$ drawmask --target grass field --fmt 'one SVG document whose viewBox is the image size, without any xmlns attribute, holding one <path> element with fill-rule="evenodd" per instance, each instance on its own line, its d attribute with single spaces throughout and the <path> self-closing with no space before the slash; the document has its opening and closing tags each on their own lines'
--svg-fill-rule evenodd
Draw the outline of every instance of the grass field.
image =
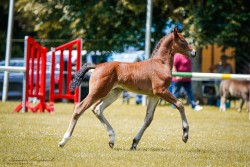
<svg viewBox="0 0 250 167">
<path fill-rule="evenodd" d="M 103 126 L 90 110 L 86 111 L 79 120 L 75 130 L 71 139 L 63 149 L 56 147 L 67 128 L 72 113 L 73 103 L 56 103 L 55 108 L 56 113 L 52 115 L 48 113 L 12 113 L 13 109 L 19 103 L 15 102 L 0 102 L 0 166 L 85 166 L 111 167 L 126 166 L 189 166 L 250 166 L 250 122 L 248 119 L 248 114 L 244 108 L 243 112 L 239 113 L 233 108 L 224 113 L 218 111 L 217 107 L 204 106 L 204 110 L 197 112 L 192 111 L 190 107 L 186 105 L 186 113 L 190 127 L 190 133 L 189 140 L 186 144 L 182 142 L 182 129 L 180 116 L 178 110 L 172 109 L 167 105 L 157 107 L 154 119 L 150 126 L 146 131 L 137 147 L 137 151 L 129 151 L 134 137 L 143 123 L 146 108 L 142 106 L 130 105 L 124 105 L 118 100 L 105 111 L 106 116 L 116 132 L 116 142 L 113 150 L 108 145 L 109 138 Z"/>
</svg>

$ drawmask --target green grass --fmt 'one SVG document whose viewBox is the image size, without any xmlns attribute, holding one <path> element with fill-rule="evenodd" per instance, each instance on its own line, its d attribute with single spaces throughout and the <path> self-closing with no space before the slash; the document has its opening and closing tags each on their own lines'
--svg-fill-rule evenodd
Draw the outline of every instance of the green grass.
<svg viewBox="0 0 250 167">
<path fill-rule="evenodd" d="M 244 109 L 242 113 L 237 113 L 236 109 L 229 109 L 226 113 L 219 112 L 217 107 L 204 106 L 204 110 L 197 112 L 192 111 L 189 106 L 186 106 L 186 113 L 190 127 L 190 133 L 189 140 L 186 144 L 182 142 L 182 129 L 180 116 L 178 110 L 172 109 L 167 105 L 157 107 L 154 120 L 146 131 L 137 147 L 137 151 L 129 151 L 134 137 L 143 123 L 146 108 L 142 106 L 130 105 L 122 105 L 120 99 L 104 111 L 106 116 L 116 132 L 116 142 L 113 150 L 108 145 L 109 138 L 103 126 L 90 110 L 86 111 L 79 120 L 72 137 L 63 149 L 56 146 L 65 132 L 72 114 L 73 103 L 55 103 L 55 109 L 56 113 L 52 115 L 48 113 L 13 113 L 12 111 L 19 102 L 0 102 L 0 166 L 89 166 L 111 167 L 126 166 L 221 166 L 250 166 L 250 122 L 248 119 L 248 114 Z"/>
</svg>

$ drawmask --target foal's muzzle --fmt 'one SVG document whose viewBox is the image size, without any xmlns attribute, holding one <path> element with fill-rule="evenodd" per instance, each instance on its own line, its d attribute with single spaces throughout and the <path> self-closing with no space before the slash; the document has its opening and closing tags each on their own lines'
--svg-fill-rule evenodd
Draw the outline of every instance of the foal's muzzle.
<svg viewBox="0 0 250 167">
<path fill-rule="evenodd" d="M 195 57 L 196 55 L 196 51 L 194 49 L 189 53 L 189 57 Z"/>
</svg>

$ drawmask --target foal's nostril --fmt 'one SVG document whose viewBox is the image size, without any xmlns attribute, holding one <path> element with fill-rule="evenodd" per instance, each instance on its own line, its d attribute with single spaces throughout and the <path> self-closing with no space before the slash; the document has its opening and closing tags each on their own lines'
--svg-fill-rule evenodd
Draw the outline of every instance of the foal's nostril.
<svg viewBox="0 0 250 167">
<path fill-rule="evenodd" d="M 196 57 L 196 52 L 197 51 L 193 50 L 191 52 L 191 57 Z"/>
<path fill-rule="evenodd" d="M 196 52 L 194 52 L 193 55 L 193 57 L 196 57 Z"/>
</svg>

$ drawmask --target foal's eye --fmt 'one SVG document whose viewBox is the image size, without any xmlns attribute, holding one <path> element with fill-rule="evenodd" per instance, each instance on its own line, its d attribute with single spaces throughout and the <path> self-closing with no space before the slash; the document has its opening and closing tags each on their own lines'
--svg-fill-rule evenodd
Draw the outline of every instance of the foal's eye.
<svg viewBox="0 0 250 167">
<path fill-rule="evenodd" d="M 187 42 L 183 39 L 180 39 L 182 43 L 183 42 Z"/>
</svg>

